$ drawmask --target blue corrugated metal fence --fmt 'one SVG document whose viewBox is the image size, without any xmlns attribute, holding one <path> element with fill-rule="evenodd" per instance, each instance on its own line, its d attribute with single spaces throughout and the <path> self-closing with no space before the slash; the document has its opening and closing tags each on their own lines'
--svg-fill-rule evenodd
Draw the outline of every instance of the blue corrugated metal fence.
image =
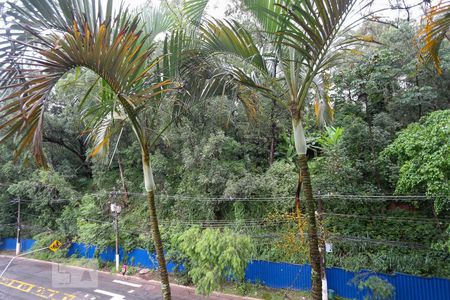
<svg viewBox="0 0 450 300">
<path fill-rule="evenodd" d="M 16 239 L 14 238 L 6 238 L 4 239 L 0 239 L 0 250 L 15 250 L 16 248 Z M 29 251 L 33 246 L 35 242 L 34 240 L 28 239 L 22 239 L 21 242 L 21 247 L 22 251 Z"/>
<path fill-rule="evenodd" d="M 279 263 L 255 260 L 248 265 L 245 275 L 246 280 L 253 283 L 257 283 L 274 288 L 280 288 L 300 290 L 309 290 L 311 287 L 311 267 L 308 265 L 300 265 L 285 263 Z M 403 274 L 388 275 L 370 272 L 386 280 L 395 287 L 396 300 L 450 300 L 450 280 L 441 278 L 427 278 Z M 356 273 L 337 268 L 327 268 L 327 274 L 328 288 L 335 290 L 337 295 L 345 298 L 362 300 L 365 293 L 358 291 L 356 287 L 349 283 L 355 277 Z M 151 253 L 143 249 L 135 249 L 126 255 L 129 265 L 138 266 L 148 268 L 157 268 L 157 262 L 155 254 Z M 94 258 L 95 254 L 95 246 L 87 246 L 83 244 L 74 243 L 68 250 L 68 255 L 73 256 L 89 258 Z M 0 241 L 0 250 L 15 250 L 16 239 L 4 239 Z M 114 248 L 108 248 L 98 255 L 104 261 L 114 261 Z M 27 252 L 34 244 L 34 240 L 22 240 L 22 249 Z M 171 273 L 176 265 L 170 262 L 168 264 L 168 269 Z M 121 258 L 125 254 L 121 248 Z"/>
</svg>

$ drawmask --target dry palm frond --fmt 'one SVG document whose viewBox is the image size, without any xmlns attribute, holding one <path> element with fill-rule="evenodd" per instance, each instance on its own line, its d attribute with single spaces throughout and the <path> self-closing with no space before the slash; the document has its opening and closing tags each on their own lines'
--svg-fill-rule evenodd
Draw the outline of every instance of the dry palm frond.
<svg viewBox="0 0 450 300">
<path fill-rule="evenodd" d="M 443 40 L 450 28 L 450 2 L 446 1 L 430 8 L 430 9 L 426 15 L 426 24 L 424 28 L 418 32 L 418 41 L 420 49 L 419 58 L 421 62 L 425 63 L 432 60 L 439 75 L 442 74 L 439 55 L 439 50 Z"/>
</svg>

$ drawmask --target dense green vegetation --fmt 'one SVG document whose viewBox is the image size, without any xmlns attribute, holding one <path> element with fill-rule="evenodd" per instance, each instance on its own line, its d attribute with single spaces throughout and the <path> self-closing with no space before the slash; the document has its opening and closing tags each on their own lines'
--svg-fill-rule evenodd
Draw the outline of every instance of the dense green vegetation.
<svg viewBox="0 0 450 300">
<path fill-rule="evenodd" d="M 329 99 L 333 106 L 334 122 L 328 127 L 318 126 L 314 113 L 314 99 L 305 103 L 304 117 L 312 184 L 321 211 L 319 227 L 326 242 L 333 244 L 333 251 L 326 254 L 327 266 L 337 266 L 352 270 L 368 269 L 383 272 L 401 272 L 426 276 L 450 277 L 450 72 L 450 49 L 444 40 L 440 54 L 441 76 L 432 66 L 418 62 L 415 40 L 419 25 L 400 20 L 395 26 L 366 22 L 354 33 L 371 35 L 378 43 L 364 45 L 344 55 L 343 62 L 326 72 Z M 218 93 L 189 106 L 155 142 L 151 149 L 152 165 L 157 188 L 156 201 L 163 241 L 172 258 L 190 267 L 187 274 L 203 293 L 210 291 L 233 271 L 235 278 L 240 279 L 248 258 L 304 263 L 309 261 L 304 212 L 306 204 L 301 196 L 302 220 L 298 225 L 295 207 L 298 167 L 290 113 L 264 94 L 242 87 L 239 91 Z M 13 140 L 0 144 L 0 237 L 15 236 L 17 201 L 21 201 L 22 237 L 35 238 L 44 243 L 53 238 L 94 244 L 100 247 L 113 246 L 115 241 L 113 221 L 109 208 L 110 203 L 119 203 L 123 208 L 119 221 L 121 246 L 126 250 L 140 247 L 154 251 L 156 246 L 152 242 L 141 160 L 141 147 L 130 126 L 123 126 L 111 135 L 109 143 L 110 151 L 91 157 L 96 148 L 87 142 L 90 132 L 84 132 L 85 124 L 96 120 L 80 118 L 73 103 L 83 97 L 96 78 L 90 71 L 79 68 L 66 74 L 52 91 L 53 106 L 49 106 L 44 129 L 44 148 L 50 169 L 44 170 L 23 157 L 15 158 Z M 159 120 L 146 123 L 152 132 L 160 132 L 172 118 L 172 102 L 160 101 Z M 85 100 L 94 105 L 103 89 L 98 83 Z M 166 41 L 156 41 L 156 52 L 161 55 L 168 46 Z M 248 100 L 256 105 L 255 118 L 249 121 Z M 251 32 L 257 25 L 247 20 L 242 26 Z M 257 43 L 264 43 L 264 36 L 254 33 Z M 155 107 L 151 106 L 143 114 L 153 115 Z M 245 64 L 234 57 L 229 58 L 234 64 Z M 239 22 L 242 15 L 230 12 Z M 216 262 L 215 268 L 204 268 Z M 243 253 L 235 260 L 234 253 Z M 199 67 L 198 73 L 207 72 Z"/>
</svg>

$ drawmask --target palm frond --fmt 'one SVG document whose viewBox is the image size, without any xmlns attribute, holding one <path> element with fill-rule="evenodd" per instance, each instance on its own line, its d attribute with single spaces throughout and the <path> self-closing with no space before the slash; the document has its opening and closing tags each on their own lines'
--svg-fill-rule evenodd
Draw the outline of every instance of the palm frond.
<svg viewBox="0 0 450 300">
<path fill-rule="evenodd" d="M 418 32 L 418 41 L 420 49 L 419 59 L 423 62 L 433 61 L 436 69 L 439 74 L 442 74 L 442 70 L 440 65 L 439 50 L 443 40 L 450 29 L 450 4 L 449 0 L 444 2 L 430 8 L 430 9 L 426 15 L 426 24 L 424 28 Z"/>
<path fill-rule="evenodd" d="M 16 75 L 12 79 L 20 82 L 12 87 L 2 85 L 1 88 L 10 92 L 0 100 L 3 104 L 0 108 L 0 130 L 4 131 L 3 139 L 14 136 L 17 143 L 18 155 L 30 146 L 37 163 L 42 165 L 46 164 L 42 148 L 44 113 L 49 104 L 49 97 L 55 84 L 66 73 L 72 69 L 81 66 L 91 70 L 100 76 L 110 87 L 117 97 L 141 144 L 145 146 L 144 133 L 137 118 L 137 105 L 149 97 L 147 93 L 168 85 L 169 81 L 159 82 L 157 75 L 152 77 L 154 65 L 147 64 L 154 48 L 144 48 L 148 36 L 143 34 L 138 17 L 124 19 L 121 17 L 110 18 L 102 14 L 95 16 L 83 14 L 83 9 L 71 6 L 70 10 L 74 12 L 74 19 L 70 26 L 60 33 L 45 34 L 41 30 L 41 25 L 39 21 L 33 28 L 32 23 L 22 28 L 36 39 L 31 43 L 24 43 L 29 51 L 13 58 L 16 64 L 26 66 L 20 77 Z M 56 9 L 65 10 L 62 4 L 68 5 L 81 4 L 81 1 L 65 1 L 61 0 L 59 9 L 52 6 L 53 11 Z M 16 14 L 20 14 L 23 10 L 19 9 Z M 97 25 L 91 25 L 94 19 Z M 37 2 L 32 2 L 37 6 Z"/>
<path fill-rule="evenodd" d="M 289 63 L 285 64 L 290 66 L 290 70 L 284 74 L 290 74 L 294 68 L 300 70 L 296 72 L 300 78 L 300 84 L 296 87 L 290 84 L 291 95 L 296 95 L 291 100 L 293 105 L 295 105 L 294 117 L 299 118 L 310 89 L 316 76 L 320 73 L 331 67 L 332 63 L 336 61 L 341 53 L 336 45 L 341 43 L 343 38 L 340 31 L 346 19 L 357 0 L 338 0 L 334 1 L 322 0 L 306 0 L 302 1 L 288 1 L 279 5 L 287 16 L 285 28 L 277 34 L 284 35 L 283 44 L 289 48 L 295 50 L 295 55 L 289 54 Z M 294 77 L 289 75 L 289 80 L 292 81 Z M 297 61 L 294 67 L 292 60 Z"/>
<path fill-rule="evenodd" d="M 283 2 L 280 0 L 244 0 L 243 2 L 245 6 L 253 15 L 257 21 L 262 27 L 265 32 L 269 33 L 273 33 L 281 31 L 284 23 L 280 20 L 284 17 L 282 13 L 283 11 L 280 5 Z"/>
<path fill-rule="evenodd" d="M 333 119 L 334 111 L 331 105 L 331 100 L 329 95 L 330 83 L 329 77 L 330 77 L 329 73 L 324 72 L 321 77 L 321 81 L 315 83 L 316 88 L 316 92 L 314 106 L 314 110 L 317 122 L 319 126 L 326 126 L 331 123 Z"/>
<path fill-rule="evenodd" d="M 339 30 L 356 1 L 354 0 L 339 0 L 335 1 L 313 0 L 306 0 L 304 1 L 292 1 L 285 5 L 280 5 L 289 17 L 289 20 L 285 30 L 279 33 L 286 35 L 285 40 L 285 44 L 295 49 L 301 54 L 308 67 L 316 69 L 319 68 L 325 55 L 331 47 L 339 33 Z"/>
<path fill-rule="evenodd" d="M 261 71 L 267 73 L 268 71 L 265 61 L 254 41 L 250 33 L 238 23 L 234 21 L 212 19 L 214 20 L 207 20 L 201 28 L 202 38 L 204 42 L 204 51 L 213 54 L 220 54 L 227 53 L 233 55 L 242 59 L 246 62 L 256 67 Z"/>
<path fill-rule="evenodd" d="M 185 17 L 191 24 L 195 25 L 199 25 L 204 15 L 205 10 L 209 2 L 209 0 L 185 0 L 184 2 L 183 9 L 183 13 Z"/>
<path fill-rule="evenodd" d="M 162 5 L 156 5 L 149 8 L 143 9 L 141 13 L 144 24 L 144 32 L 150 36 L 149 40 L 153 41 L 157 35 L 168 31 L 173 28 L 177 21 L 177 16 L 170 10 L 166 6 Z"/>
<path fill-rule="evenodd" d="M 12 9 L 8 11 L 8 15 L 14 17 L 17 23 L 24 27 L 29 26 L 34 28 L 43 30 L 50 29 L 64 31 L 71 27 L 74 21 L 80 24 L 86 23 L 96 32 L 99 21 L 104 20 L 111 19 L 115 16 L 121 16 L 128 13 L 121 6 L 116 13 L 113 9 L 113 4 L 114 0 L 107 0 L 106 5 L 102 5 L 103 1 L 99 0 L 64 0 L 60 1 L 48 0 L 42 0 L 38 1 L 32 0 L 21 0 L 16 3 L 11 1 L 9 4 Z"/>
</svg>

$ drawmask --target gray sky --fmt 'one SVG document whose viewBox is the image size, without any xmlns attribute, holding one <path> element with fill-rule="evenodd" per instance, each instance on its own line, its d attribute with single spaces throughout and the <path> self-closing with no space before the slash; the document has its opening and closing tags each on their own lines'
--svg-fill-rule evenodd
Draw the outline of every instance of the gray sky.
<svg viewBox="0 0 450 300">
<path fill-rule="evenodd" d="M 224 14 L 228 6 L 231 5 L 231 0 L 210 0 L 207 9 L 207 13 L 212 16 L 219 18 L 224 17 Z M 388 8 L 392 5 L 397 5 L 398 2 L 401 5 L 412 5 L 420 3 L 423 3 L 423 0 L 374 0 L 372 10 L 378 10 Z M 389 19 L 406 18 L 406 12 L 400 11 L 386 10 L 388 11 L 381 12 L 377 14 L 381 17 Z M 162 1 L 160 0 L 124 0 L 126 4 L 130 5 L 132 7 L 136 7 L 144 4 L 148 2 L 158 4 Z M 410 14 L 411 20 L 420 18 L 423 14 L 423 10 L 419 7 L 410 10 L 411 16 Z M 437 0 L 432 1 L 432 3 L 437 4 Z M 122 0 L 114 0 L 119 3 Z"/>
<path fill-rule="evenodd" d="M 224 14 L 227 7 L 231 2 L 230 0 L 210 0 L 206 9 L 208 14 L 213 16 L 217 18 L 221 18 L 224 17 Z M 143 5 L 145 5 L 145 3 L 152 3 L 157 4 L 161 3 L 161 0 L 124 0 L 124 2 L 132 7 L 137 7 Z M 118 3 L 119 3 L 123 0 L 114 0 Z"/>
</svg>

